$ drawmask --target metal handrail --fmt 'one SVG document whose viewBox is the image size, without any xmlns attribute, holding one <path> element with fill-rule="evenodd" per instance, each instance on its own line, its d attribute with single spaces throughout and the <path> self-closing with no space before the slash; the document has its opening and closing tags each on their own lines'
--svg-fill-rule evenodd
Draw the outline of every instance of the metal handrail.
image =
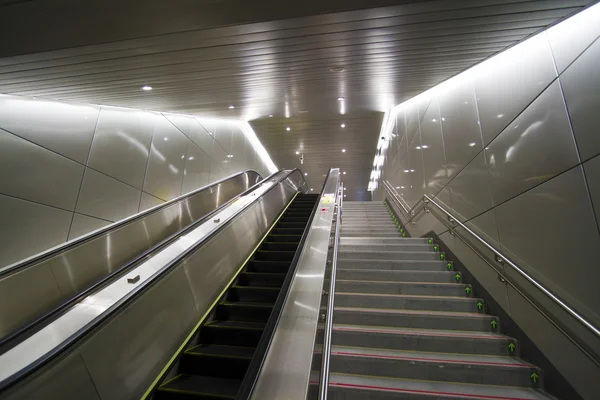
<svg viewBox="0 0 600 400">
<path fill-rule="evenodd" d="M 343 200 L 343 183 L 338 185 L 337 196 L 337 206 L 336 225 L 333 246 L 333 252 L 330 277 L 328 299 L 324 331 L 324 341 L 322 349 L 322 361 L 320 378 L 319 383 L 319 400 L 326 400 L 328 391 L 329 379 L 329 370 L 331 347 L 331 341 L 333 321 L 336 275 L 338 253 L 340 233 L 341 219 Z"/>
<path fill-rule="evenodd" d="M 388 181 L 383 181 L 384 185 L 384 186 L 392 196 L 395 201 L 403 210 L 408 218 L 412 217 L 411 216 L 410 210 L 409 210 L 402 204 L 401 199 L 396 193 L 392 192 L 393 188 L 391 186 Z"/>
<path fill-rule="evenodd" d="M 452 214 L 446 210 L 425 193 L 420 201 L 415 205 L 411 211 L 415 209 L 422 201 L 423 205 L 422 210 L 426 210 L 428 204 L 433 204 L 455 223 L 457 224 L 488 249 L 495 254 L 496 260 L 500 263 L 505 263 L 509 265 L 523 277 L 556 303 L 565 311 L 579 321 L 583 325 L 600 338 L 600 329 L 597 328 L 556 296 L 517 265 L 493 246 L 483 239 L 472 230 L 462 223 Z M 416 212 L 407 222 L 411 222 L 419 213 Z M 393 195 L 393 188 L 389 189 L 385 188 Z"/>
</svg>

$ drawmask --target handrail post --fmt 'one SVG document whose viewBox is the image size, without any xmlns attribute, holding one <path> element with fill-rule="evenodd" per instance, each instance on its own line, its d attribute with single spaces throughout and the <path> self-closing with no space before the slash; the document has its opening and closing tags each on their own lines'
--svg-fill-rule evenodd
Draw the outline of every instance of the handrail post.
<svg viewBox="0 0 600 400">
<path fill-rule="evenodd" d="M 329 380 L 329 370 L 331 347 L 331 342 L 333 318 L 337 262 L 339 243 L 341 219 L 343 200 L 343 182 L 338 186 L 336 204 L 337 208 L 335 233 L 334 236 L 333 251 L 330 278 L 324 334 L 324 341 L 322 349 L 322 354 L 321 371 L 319 383 L 319 400 L 327 400 Z"/>
</svg>

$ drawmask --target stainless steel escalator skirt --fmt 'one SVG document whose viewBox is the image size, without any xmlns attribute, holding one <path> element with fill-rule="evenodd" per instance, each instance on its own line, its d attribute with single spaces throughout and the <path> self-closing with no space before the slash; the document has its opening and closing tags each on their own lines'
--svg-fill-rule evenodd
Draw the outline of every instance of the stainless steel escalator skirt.
<svg viewBox="0 0 600 400">
<path fill-rule="evenodd" d="M 53 309 L 65 301 L 80 293 L 153 246 L 220 206 L 254 185 L 262 179 L 257 172 L 249 170 L 228 177 L 148 210 L 112 224 L 99 230 L 7 267 L 0 269 L 0 291 L 3 299 L 0 303 L 0 339 Z"/>
<path fill-rule="evenodd" d="M 288 170 L 262 182 L 256 190 L 241 197 L 146 262 L 98 293 L 91 294 L 65 314 L 64 321 L 47 327 L 43 339 L 35 341 L 35 335 L 0 356 L 0 399 L 127 399 L 140 397 L 185 338 L 212 307 L 265 235 L 279 214 L 299 190 L 306 193 L 307 189 L 301 170 Z M 127 278 L 134 278 L 139 275 L 140 279 L 133 284 L 127 282 Z M 178 257 L 172 258 L 177 246 L 180 246 Z"/>
</svg>

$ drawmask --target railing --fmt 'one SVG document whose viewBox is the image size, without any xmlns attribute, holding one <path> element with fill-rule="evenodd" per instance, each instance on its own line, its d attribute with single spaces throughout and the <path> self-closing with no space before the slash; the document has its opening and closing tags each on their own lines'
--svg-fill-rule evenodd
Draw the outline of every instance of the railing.
<svg viewBox="0 0 600 400">
<path fill-rule="evenodd" d="M 443 218 L 434 213 L 430 213 L 448 228 L 451 234 L 457 237 L 471 250 L 475 253 L 499 275 L 502 281 L 507 283 L 516 291 L 577 347 L 591 360 L 600 367 L 600 361 L 564 329 L 531 299 L 501 271 L 489 261 L 487 256 L 477 249 L 466 239 L 456 231 L 457 226 L 463 229 L 478 242 L 493 253 L 496 262 L 501 265 L 505 264 L 509 266 L 548 297 L 556 304 L 600 339 L 600 330 L 570 307 L 501 252 L 482 238 L 429 196 L 425 194 L 409 211 L 402 204 L 401 198 L 389 182 L 383 181 L 385 190 L 391 197 L 395 204 L 405 211 L 407 219 L 406 224 L 416 225 L 415 219 L 423 212 L 429 212 L 430 205 L 434 206 L 447 216 Z"/>
<path fill-rule="evenodd" d="M 319 382 L 319 400 L 326 400 L 328 391 L 329 379 L 329 370 L 331 347 L 331 341 L 333 321 L 334 302 L 335 294 L 336 274 L 340 232 L 343 198 L 343 182 L 338 186 L 336 203 L 337 207 L 335 234 L 333 240 L 333 251 L 328 295 L 326 316 L 324 330 L 324 341 L 322 349 L 322 357 L 321 372 Z"/>
</svg>

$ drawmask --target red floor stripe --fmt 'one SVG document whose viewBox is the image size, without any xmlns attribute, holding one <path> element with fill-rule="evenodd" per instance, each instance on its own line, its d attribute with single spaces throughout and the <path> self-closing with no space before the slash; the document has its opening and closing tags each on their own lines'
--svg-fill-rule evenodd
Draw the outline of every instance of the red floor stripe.
<svg viewBox="0 0 600 400">
<path fill-rule="evenodd" d="M 492 366 L 496 366 L 517 367 L 521 368 L 524 367 L 528 368 L 532 366 L 525 364 L 494 363 L 492 362 L 466 361 L 454 360 L 450 360 L 427 358 L 410 357 L 400 356 L 396 356 L 373 354 L 356 353 L 332 351 L 331 354 L 334 355 L 343 355 L 359 357 L 364 357 L 388 359 L 410 360 L 419 361 L 442 362 L 446 363 L 463 364 L 487 365 Z"/>
<path fill-rule="evenodd" d="M 449 337 L 470 338 L 474 339 L 497 340 L 507 340 L 508 338 L 501 336 L 479 336 L 456 334 L 448 334 L 426 333 L 396 332 L 392 331 L 380 330 L 374 330 L 362 329 L 334 327 L 333 330 L 341 331 L 356 332 L 379 333 L 383 333 L 398 334 L 396 333 L 404 334 L 408 334 L 428 336 L 445 337 Z"/>
<path fill-rule="evenodd" d="M 400 388 L 383 387 L 366 385 L 362 385 L 343 383 L 330 383 L 329 386 L 342 387 L 356 388 L 361 389 L 368 389 L 377 390 L 398 392 L 407 393 L 439 395 L 459 397 L 466 398 L 492 399 L 501 400 L 534 400 L 533 398 L 511 397 L 504 397 L 484 395 L 479 395 L 462 393 L 440 392 L 421 390 L 400 389 Z"/>
</svg>

